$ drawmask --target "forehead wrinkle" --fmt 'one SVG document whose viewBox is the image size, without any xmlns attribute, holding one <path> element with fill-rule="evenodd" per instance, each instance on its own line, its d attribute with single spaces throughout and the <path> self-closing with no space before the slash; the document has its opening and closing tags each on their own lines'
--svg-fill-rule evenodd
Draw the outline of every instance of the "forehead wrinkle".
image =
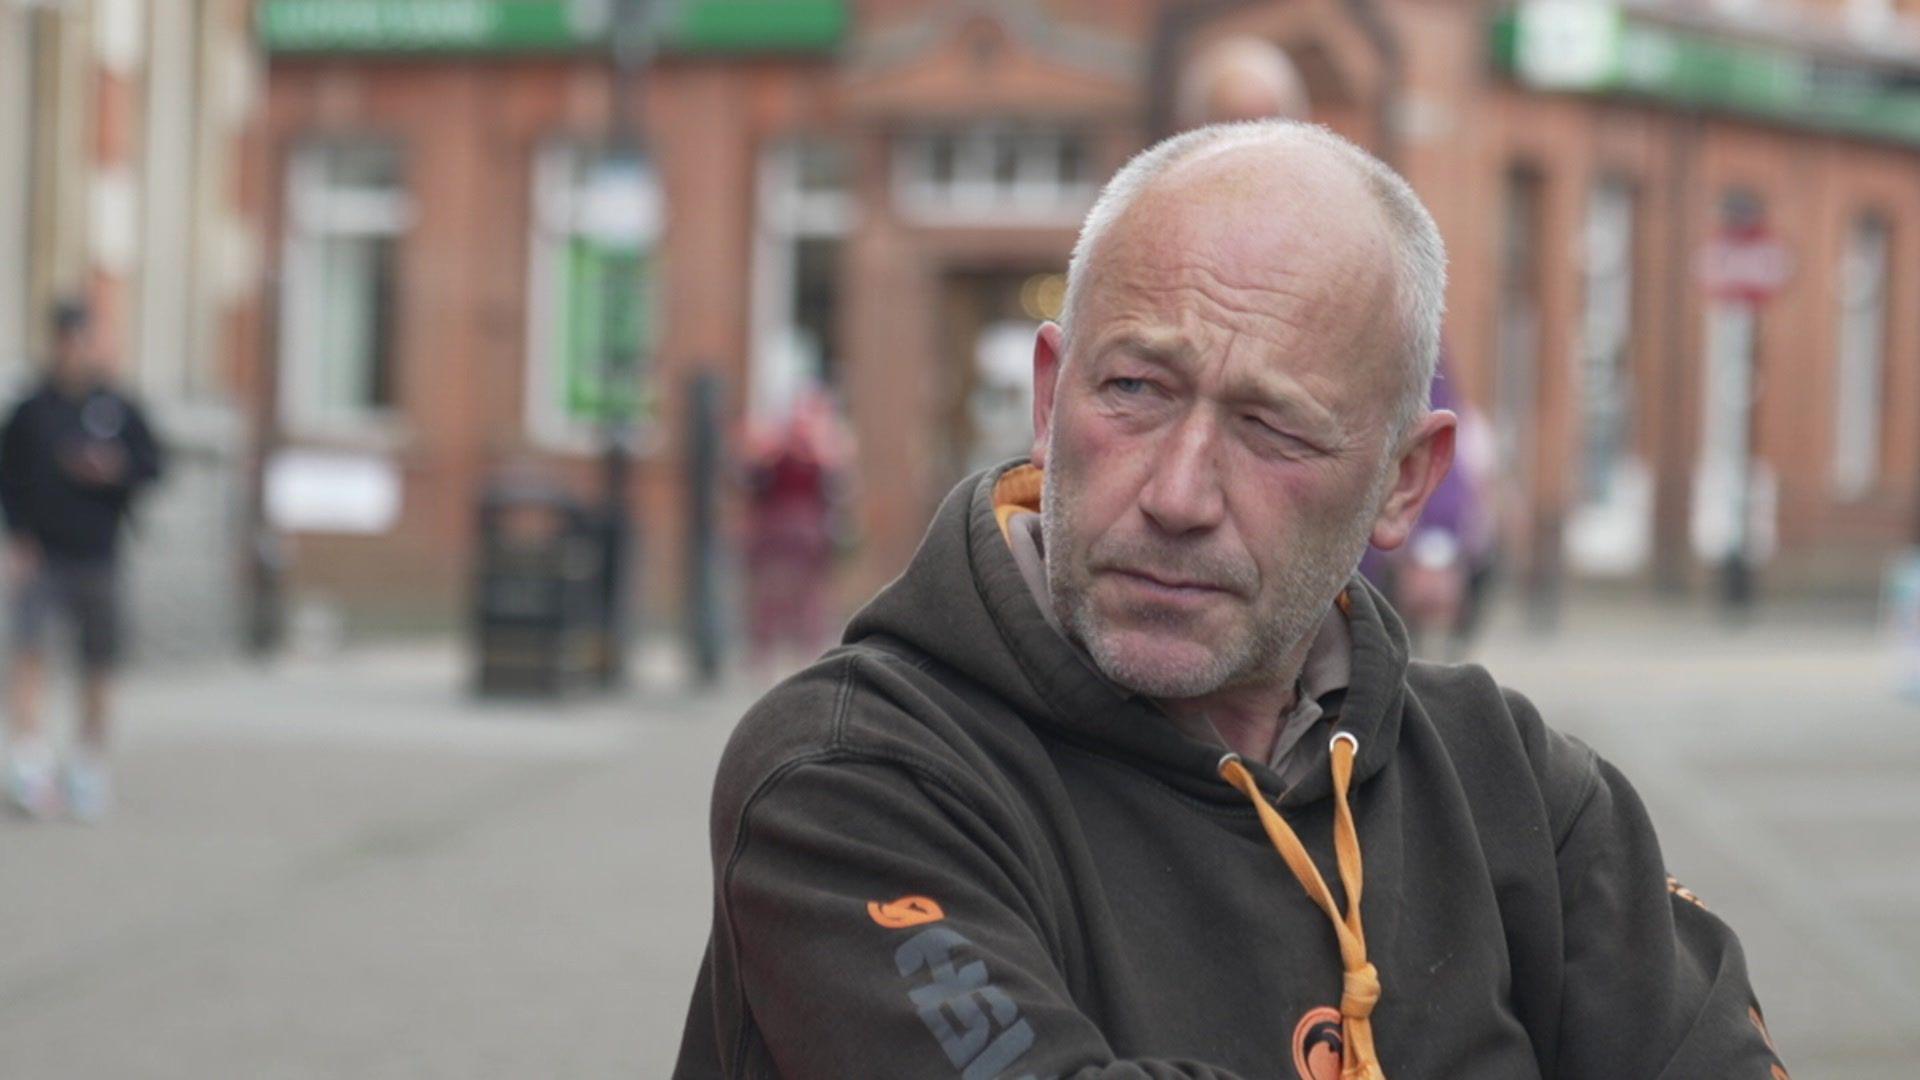
<svg viewBox="0 0 1920 1080">
<path fill-rule="evenodd" d="M 1157 314 L 1161 320 L 1170 317 L 1181 322 L 1193 317 L 1244 332 L 1245 325 L 1278 324 L 1276 338 L 1303 333 L 1326 320 L 1320 316 L 1331 314 L 1324 284 L 1301 275 L 1286 275 L 1309 285 L 1307 289 L 1292 289 L 1276 283 L 1266 284 L 1232 281 L 1204 262 L 1186 262 L 1165 268 L 1174 272 L 1167 277 L 1144 268 L 1137 271 L 1122 270 L 1117 276 L 1115 292 L 1126 292 L 1140 298 L 1162 296 L 1172 298 Z"/>
<path fill-rule="evenodd" d="M 1377 206 L 1351 176 L 1301 175 L 1268 166 L 1228 168 L 1223 175 L 1161 178 L 1118 219 L 1089 259 L 1086 325 L 1098 350 L 1136 330 L 1155 329 L 1154 339 L 1175 328 L 1203 358 L 1223 334 L 1236 353 L 1259 341 L 1264 355 L 1250 370 L 1269 368 L 1342 428 L 1341 417 L 1358 423 L 1394 350 L 1378 340 L 1392 323 L 1381 316 L 1395 301 L 1390 236 Z M 1253 386 L 1271 388 L 1277 380 L 1262 377 Z M 1211 207 L 1200 214 L 1196 201 Z"/>
</svg>

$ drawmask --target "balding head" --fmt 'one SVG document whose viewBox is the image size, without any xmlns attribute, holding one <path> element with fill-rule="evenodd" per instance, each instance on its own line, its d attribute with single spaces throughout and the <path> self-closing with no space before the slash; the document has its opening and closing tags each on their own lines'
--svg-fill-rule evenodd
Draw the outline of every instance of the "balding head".
<svg viewBox="0 0 1920 1080">
<path fill-rule="evenodd" d="M 1050 601 L 1059 624 L 1113 682 L 1204 717 L 1223 707 L 1264 723 L 1288 704 L 1308 644 L 1369 543 L 1387 550 L 1403 543 L 1451 460 L 1453 416 L 1423 409 L 1444 268 L 1430 222 L 1398 178 L 1340 139 L 1306 125 L 1263 123 L 1201 129 L 1146 152 L 1115 177 L 1088 220 L 1072 264 L 1067 313 L 1072 330 L 1045 324 L 1036 335 L 1033 462 L 1044 470 L 1041 525 Z"/>
<path fill-rule="evenodd" d="M 1390 360 L 1402 370 L 1389 438 L 1402 437 L 1425 411 L 1437 356 L 1445 287 L 1445 252 L 1433 220 L 1402 178 L 1358 147 L 1321 127 L 1282 119 L 1202 127 L 1164 141 L 1136 156 L 1109 181 L 1086 218 L 1069 265 L 1067 293 L 1061 321 L 1071 347 L 1090 284 L 1097 278 L 1104 240 L 1117 223 L 1163 198 L 1179 201 L 1203 198 L 1222 212 L 1250 211 L 1257 217 L 1298 216 L 1292 242 L 1318 237 L 1314 242 L 1356 245 L 1355 256 L 1382 258 L 1391 286 L 1388 302 L 1395 315 Z M 1361 194 L 1360 213 L 1369 210 L 1383 242 L 1375 247 L 1366 228 L 1347 229 L 1335 236 L 1314 222 L 1318 216 L 1356 208 L 1348 198 Z"/>
</svg>

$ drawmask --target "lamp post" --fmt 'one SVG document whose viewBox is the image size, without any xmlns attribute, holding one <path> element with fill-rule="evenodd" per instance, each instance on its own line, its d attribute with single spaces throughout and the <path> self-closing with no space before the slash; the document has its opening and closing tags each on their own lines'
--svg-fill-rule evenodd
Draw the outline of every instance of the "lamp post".
<svg viewBox="0 0 1920 1080">
<path fill-rule="evenodd" d="M 634 388 L 644 343 L 625 331 L 634 324 L 625 314 L 643 299 L 633 293 L 640 283 L 639 275 L 604 274 L 604 287 L 611 293 L 603 299 L 598 403 L 602 442 L 602 522 L 605 533 L 603 574 L 606 606 L 602 681 L 609 688 L 624 682 L 629 630 L 631 544 L 628 490 L 631 471 Z M 637 168 L 641 151 L 637 101 L 643 88 L 642 77 L 654 47 L 648 0 L 616 0 L 609 37 L 609 57 L 612 73 L 609 159 Z"/>
</svg>

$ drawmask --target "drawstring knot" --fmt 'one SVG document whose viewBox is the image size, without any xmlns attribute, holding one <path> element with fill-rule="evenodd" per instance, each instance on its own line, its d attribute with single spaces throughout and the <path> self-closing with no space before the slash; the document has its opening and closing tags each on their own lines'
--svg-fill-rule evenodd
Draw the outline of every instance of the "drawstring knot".
<svg viewBox="0 0 1920 1080">
<path fill-rule="evenodd" d="M 1347 971 L 1344 975 L 1342 1003 L 1340 1010 L 1343 1016 L 1358 1019 L 1368 1019 L 1379 998 L 1381 990 L 1377 970 L 1373 964 L 1369 963 L 1360 969 Z"/>
<path fill-rule="evenodd" d="M 1345 915 L 1340 912 L 1321 873 L 1290 826 L 1261 791 L 1237 754 L 1226 754 L 1216 767 L 1224 780 L 1249 797 L 1272 843 L 1310 899 L 1328 916 L 1338 940 L 1343 965 L 1342 1024 L 1342 1080 L 1385 1080 L 1373 1042 L 1370 1016 L 1382 993 L 1377 970 L 1368 960 L 1361 917 L 1362 857 L 1348 796 L 1358 739 L 1349 732 L 1338 732 L 1329 743 L 1336 813 L 1334 834 L 1336 862 L 1347 900 Z"/>
</svg>

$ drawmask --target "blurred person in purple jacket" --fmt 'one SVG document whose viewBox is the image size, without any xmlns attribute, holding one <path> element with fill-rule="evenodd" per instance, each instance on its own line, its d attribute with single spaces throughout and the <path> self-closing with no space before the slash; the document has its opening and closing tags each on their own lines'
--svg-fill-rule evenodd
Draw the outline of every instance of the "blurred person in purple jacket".
<svg viewBox="0 0 1920 1080">
<path fill-rule="evenodd" d="M 85 306 L 71 300 L 55 307 L 54 350 L 44 379 L 16 406 L 0 432 L 0 509 L 4 509 L 13 597 L 13 658 L 9 681 L 8 797 L 18 811 L 39 819 L 64 808 L 78 820 L 97 820 L 109 808 L 107 757 L 110 680 L 120 652 L 119 536 L 138 493 L 160 477 L 161 450 L 141 410 L 116 387 Z M 81 722 L 60 785 L 51 744 L 41 730 L 40 701 L 45 675 L 45 638 L 56 619 L 74 624 L 82 683 Z"/>
<path fill-rule="evenodd" d="M 1443 347 L 1431 394 L 1433 408 L 1451 410 L 1459 416 L 1455 463 L 1430 498 L 1408 542 L 1391 554 L 1368 547 L 1360 571 L 1388 596 L 1405 621 L 1418 650 L 1456 661 L 1463 655 L 1479 623 L 1497 564 L 1497 525 L 1489 489 L 1491 466 L 1491 437 L 1483 417 L 1457 393 L 1450 379 L 1450 358 Z"/>
</svg>

